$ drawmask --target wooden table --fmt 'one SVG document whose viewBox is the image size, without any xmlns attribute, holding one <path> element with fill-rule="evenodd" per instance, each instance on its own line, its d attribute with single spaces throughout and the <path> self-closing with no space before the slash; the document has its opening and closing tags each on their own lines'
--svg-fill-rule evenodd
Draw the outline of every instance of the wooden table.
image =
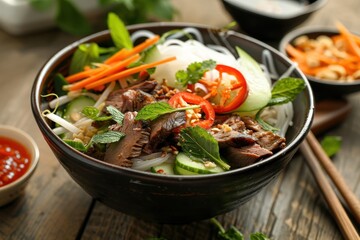
<svg viewBox="0 0 360 240">
<path fill-rule="evenodd" d="M 12 125 L 24 130 L 34 137 L 39 146 L 41 154 L 40 163 L 26 190 L 25 195 L 9 205 L 0 208 L 0 239 L 143 239 L 162 236 L 168 239 L 216 239 L 216 232 L 208 220 L 184 225 L 163 225 L 146 222 L 113 210 L 94 200 L 71 179 L 60 165 L 43 139 L 31 113 L 30 104 L 30 90 L 37 72 L 48 58 L 76 38 L 56 30 L 50 30 L 44 32 L 20 37 L 12 36 L 0 31 L 0 53 L 1 57 L 0 72 L 0 124 Z M 246 236 L 255 231 L 262 231 L 273 239 L 342 239 L 341 234 L 324 201 L 302 156 L 298 153 L 280 177 L 246 204 L 226 214 L 216 217 L 227 228 L 231 225 L 236 225 Z M 339 170 L 344 176 L 351 189 L 360 197 L 360 123 L 360 94 L 354 94 L 348 97 L 353 106 L 353 110 L 345 122 L 326 134 L 341 136 L 343 140 L 342 150 L 332 159 Z M 227 25 L 232 19 L 223 9 L 219 1 L 213 0 L 172 0 L 180 13 L 176 20 L 207 24 L 219 27 Z M 353 31 L 359 31 L 360 27 L 359 14 L 360 0 L 329 0 L 326 6 L 302 25 L 316 25 L 333 26 L 335 20 L 339 20 Z"/>
</svg>

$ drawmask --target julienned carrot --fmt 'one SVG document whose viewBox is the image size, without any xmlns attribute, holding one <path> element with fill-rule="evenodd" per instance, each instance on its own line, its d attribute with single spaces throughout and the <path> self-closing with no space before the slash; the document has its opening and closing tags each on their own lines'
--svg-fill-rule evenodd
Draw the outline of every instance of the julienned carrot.
<svg viewBox="0 0 360 240">
<path fill-rule="evenodd" d="M 140 58 L 140 54 L 136 54 L 132 56 L 109 67 L 109 68 L 105 70 L 100 72 L 97 74 L 83 80 L 71 85 L 67 88 L 71 91 L 78 90 L 86 86 L 87 85 L 97 81 L 98 80 L 115 73 L 122 70 L 126 67 Z M 96 86 L 99 86 L 103 84 L 100 84 Z"/>
<path fill-rule="evenodd" d="M 162 64 L 172 61 L 176 59 L 176 57 L 170 57 L 165 59 L 164 59 L 147 64 L 144 64 L 136 67 L 130 68 L 121 72 L 112 75 L 98 80 L 98 81 L 91 83 L 85 86 L 86 89 L 92 89 L 100 85 L 101 85 L 120 79 L 142 71 L 156 66 Z"/>
<path fill-rule="evenodd" d="M 99 67 L 101 68 L 87 69 L 83 70 L 85 71 L 80 72 L 70 75 L 69 76 L 65 78 L 68 83 L 72 83 L 76 81 L 78 81 L 93 75 L 98 73 L 104 70 L 104 67 Z"/>
<path fill-rule="evenodd" d="M 350 48 L 350 52 L 351 52 L 356 55 L 356 56 L 360 58 L 360 47 L 358 46 L 354 37 L 344 25 L 339 22 L 337 22 L 336 25 L 337 29 L 339 30 L 340 34 L 344 36 L 344 38 L 348 44 L 349 48 Z"/>
<path fill-rule="evenodd" d="M 139 53 L 145 49 L 156 43 L 158 40 L 159 42 L 160 37 L 159 35 L 155 35 L 154 37 L 146 39 L 145 41 L 136 46 L 132 49 L 126 49 L 124 48 L 119 51 L 105 61 L 104 63 L 108 64 L 121 60 L 130 56 L 134 54 Z"/>
</svg>

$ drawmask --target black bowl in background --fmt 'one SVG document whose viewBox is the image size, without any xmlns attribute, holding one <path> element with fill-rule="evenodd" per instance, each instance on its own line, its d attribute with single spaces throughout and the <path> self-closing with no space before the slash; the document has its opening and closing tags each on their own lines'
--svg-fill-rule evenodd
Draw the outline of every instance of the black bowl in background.
<svg viewBox="0 0 360 240">
<path fill-rule="evenodd" d="M 360 80 L 356 80 L 351 82 L 338 81 L 332 80 L 320 79 L 310 75 L 306 75 L 312 87 L 313 92 L 316 96 L 320 98 L 329 97 L 336 97 L 353 93 L 360 91 Z M 305 27 L 296 29 L 290 32 L 283 37 L 280 42 L 279 47 L 280 52 L 288 56 L 285 49 L 288 44 L 293 44 L 294 40 L 298 37 L 305 35 L 309 37 L 310 39 L 314 39 L 321 35 L 330 36 L 338 35 L 339 33 L 338 29 L 333 28 L 317 26 L 311 27 Z"/>
<path fill-rule="evenodd" d="M 327 0 L 298 0 L 276 1 L 262 1 L 265 4 L 276 4 L 293 2 L 297 3 L 304 2 L 304 5 L 297 11 L 290 14 L 271 13 L 263 10 L 254 8 L 255 4 L 260 1 L 234 0 L 221 0 L 221 1 L 225 8 L 234 19 L 240 26 L 241 29 L 253 37 L 263 40 L 279 40 L 289 31 L 302 23 L 309 18 L 311 14 L 312 14 L 324 6 Z M 266 8 L 269 9 L 270 5 Z"/>
<path fill-rule="evenodd" d="M 102 43 L 111 41 L 108 30 L 84 38 L 66 47 L 53 56 L 40 71 L 35 80 L 31 93 L 31 104 L 33 113 L 41 132 L 59 161 L 73 179 L 89 194 L 106 205 L 121 212 L 154 222 L 167 223 L 185 223 L 210 218 L 230 211 L 247 201 L 277 177 L 292 158 L 310 128 L 314 112 L 313 98 L 311 90 L 305 76 L 297 68 L 293 71 L 292 76 L 304 79 L 306 83 L 306 88 L 294 101 L 295 114 L 292 125 L 287 132 L 287 147 L 265 160 L 250 166 L 218 174 L 195 176 L 166 176 L 115 166 L 85 155 L 71 148 L 54 134 L 49 123 L 42 117 L 41 112 L 47 108 L 47 104 L 41 96 L 52 83 L 54 74 L 67 68 L 71 56 L 79 44 L 87 42 L 95 42 Z M 199 25 L 180 23 L 154 23 L 130 26 L 129 29 L 131 33 L 140 29 L 145 29 L 160 34 L 170 30 L 191 27 L 198 29 L 206 43 L 216 44 L 230 47 L 239 46 L 260 62 L 264 48 L 268 50 L 274 59 L 276 69 L 281 73 L 285 72 L 292 63 L 278 51 L 259 41 L 244 35 L 232 31 L 224 32 Z"/>
</svg>

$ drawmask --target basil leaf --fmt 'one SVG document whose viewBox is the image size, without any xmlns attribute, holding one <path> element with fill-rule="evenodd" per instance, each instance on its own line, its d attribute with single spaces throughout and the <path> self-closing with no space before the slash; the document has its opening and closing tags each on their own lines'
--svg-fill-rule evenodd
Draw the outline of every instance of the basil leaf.
<svg viewBox="0 0 360 240">
<path fill-rule="evenodd" d="M 107 110 L 111 115 L 113 120 L 119 124 L 122 125 L 124 117 L 124 114 L 116 108 L 115 107 L 110 105 L 106 108 Z"/>
<path fill-rule="evenodd" d="M 89 43 L 85 44 L 81 44 L 75 52 L 72 57 L 69 70 L 69 74 L 72 74 L 83 71 L 83 70 L 85 66 L 89 66 L 94 62 L 99 62 L 99 48 L 97 44 L 95 43 Z"/>
<path fill-rule="evenodd" d="M 186 154 L 200 159 L 213 161 L 221 167 L 226 170 L 230 169 L 230 167 L 227 163 L 222 160 L 220 156 L 218 143 L 214 137 L 208 132 L 204 129 L 198 126 L 193 127 L 188 127 L 181 130 L 179 143 L 183 150 Z"/>
<path fill-rule="evenodd" d="M 215 68 L 216 64 L 216 62 L 215 61 L 210 59 L 211 60 L 206 60 L 202 62 L 196 62 L 192 63 L 188 66 L 186 70 L 181 70 L 177 71 L 175 76 L 177 81 L 178 82 L 185 86 L 188 84 L 193 84 L 197 82 L 201 79 L 205 72 L 209 71 Z"/>
<path fill-rule="evenodd" d="M 126 134 L 116 131 L 109 131 L 107 132 L 106 132 L 99 134 L 93 136 L 92 141 L 95 143 L 101 143 L 103 144 L 117 142 L 121 140 L 125 135 Z"/>
<path fill-rule="evenodd" d="M 118 16 L 114 13 L 109 13 L 108 16 L 108 28 L 109 28 L 112 39 L 116 47 L 120 49 L 125 48 L 129 49 L 133 48 L 133 44 L 130 37 L 129 33 L 125 26 L 125 25 Z"/>
<path fill-rule="evenodd" d="M 272 97 L 269 102 L 267 106 L 278 105 L 287 103 L 293 101 L 299 93 L 305 89 L 305 83 L 302 79 L 298 78 L 295 78 L 289 77 L 288 78 L 284 78 L 277 81 L 275 83 L 272 89 Z"/>
<path fill-rule="evenodd" d="M 337 136 L 325 136 L 321 142 L 321 145 L 327 155 L 330 157 L 334 156 L 339 150 L 340 150 L 342 141 L 341 137 Z"/>
<path fill-rule="evenodd" d="M 70 0 L 57 0 L 57 4 L 58 4 L 55 20 L 57 24 L 62 30 L 74 35 L 85 35 L 91 33 L 92 29 L 91 26 L 85 17 L 78 9 Z"/>
</svg>

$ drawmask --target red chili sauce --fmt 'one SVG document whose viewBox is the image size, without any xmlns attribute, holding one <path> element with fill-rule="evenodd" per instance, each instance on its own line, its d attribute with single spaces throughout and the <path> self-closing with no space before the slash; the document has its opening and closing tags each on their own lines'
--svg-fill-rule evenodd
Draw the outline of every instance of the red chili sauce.
<svg viewBox="0 0 360 240">
<path fill-rule="evenodd" d="M 23 145 L 11 139 L 4 137 L 0 137 L 0 187 L 4 186 L 14 181 L 22 176 L 28 169 L 30 165 L 30 155 L 26 149 Z"/>
</svg>

